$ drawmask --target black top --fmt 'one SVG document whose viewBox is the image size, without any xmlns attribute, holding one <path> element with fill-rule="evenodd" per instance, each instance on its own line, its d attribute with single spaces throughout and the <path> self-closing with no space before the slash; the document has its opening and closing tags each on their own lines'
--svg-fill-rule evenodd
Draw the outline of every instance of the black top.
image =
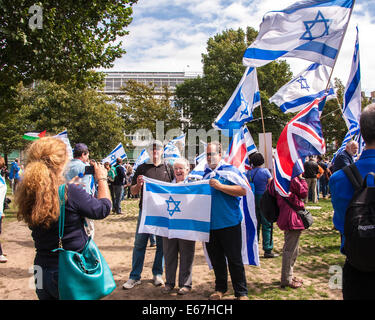
<svg viewBox="0 0 375 320">
<path fill-rule="evenodd" d="M 67 187 L 67 200 L 65 206 L 65 221 L 63 241 L 63 248 L 67 250 L 82 251 L 88 239 L 88 237 L 84 229 L 84 217 L 97 220 L 102 219 L 109 215 L 111 208 L 111 201 L 105 198 L 97 199 L 87 193 L 80 185 L 70 184 Z M 51 250 L 58 248 L 58 220 L 47 229 L 40 227 L 31 228 L 36 250 L 36 256 L 34 262 L 35 265 L 39 265 L 43 267 L 58 267 L 58 253 L 51 252 Z"/>
<path fill-rule="evenodd" d="M 120 165 L 117 165 L 115 169 L 116 171 L 116 175 L 114 180 L 113 185 L 124 185 L 125 183 L 125 177 L 126 175 L 124 167 Z"/>
<path fill-rule="evenodd" d="M 172 166 L 168 164 L 161 164 L 157 166 L 153 164 L 144 163 L 139 166 L 138 166 L 132 179 L 132 181 L 131 185 L 136 185 L 137 183 L 137 177 L 141 175 L 154 179 L 166 182 L 171 182 L 174 178 L 174 174 Z M 141 194 L 141 195 L 139 203 L 139 207 L 142 208 L 143 191 L 142 187 Z"/>
<path fill-rule="evenodd" d="M 345 150 L 344 150 L 336 156 L 336 157 L 333 164 L 332 173 L 333 173 L 353 163 L 354 163 L 353 157 Z"/>
<path fill-rule="evenodd" d="M 313 161 L 309 160 L 311 161 L 306 161 L 304 164 L 304 177 L 307 178 L 317 178 L 317 174 L 319 173 L 319 168 L 318 164 L 314 161 Z"/>
</svg>

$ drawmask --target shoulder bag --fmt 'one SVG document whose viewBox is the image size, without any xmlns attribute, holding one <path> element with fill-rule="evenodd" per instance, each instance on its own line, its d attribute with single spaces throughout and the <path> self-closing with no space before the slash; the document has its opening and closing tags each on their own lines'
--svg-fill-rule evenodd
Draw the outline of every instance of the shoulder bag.
<svg viewBox="0 0 375 320">
<path fill-rule="evenodd" d="M 114 290 L 116 286 L 111 270 L 94 242 L 90 237 L 81 253 L 63 249 L 62 241 L 64 232 L 65 212 L 65 184 L 59 187 L 60 212 L 59 223 L 59 248 L 52 251 L 59 251 L 59 273 L 58 280 L 59 298 L 62 300 L 97 300 L 108 295 Z"/>
</svg>

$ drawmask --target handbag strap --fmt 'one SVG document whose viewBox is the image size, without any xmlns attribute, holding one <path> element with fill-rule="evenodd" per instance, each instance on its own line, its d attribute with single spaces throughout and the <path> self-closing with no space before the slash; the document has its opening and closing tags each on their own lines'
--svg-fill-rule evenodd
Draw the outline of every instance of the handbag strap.
<svg viewBox="0 0 375 320">
<path fill-rule="evenodd" d="M 65 184 L 61 184 L 63 185 L 60 185 L 58 190 L 60 207 L 59 224 L 59 248 L 63 248 L 62 243 L 63 236 L 64 234 L 65 214 Z"/>
</svg>

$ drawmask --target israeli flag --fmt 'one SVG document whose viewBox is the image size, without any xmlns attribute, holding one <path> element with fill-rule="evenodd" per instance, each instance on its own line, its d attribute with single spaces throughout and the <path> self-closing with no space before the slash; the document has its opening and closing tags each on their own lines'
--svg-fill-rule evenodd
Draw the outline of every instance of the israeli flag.
<svg viewBox="0 0 375 320">
<path fill-rule="evenodd" d="M 150 157 L 146 149 L 143 149 L 137 159 L 133 167 L 134 172 L 135 171 L 139 165 L 140 165 L 146 162 L 150 159 Z"/>
<path fill-rule="evenodd" d="M 202 181 L 185 184 L 181 184 L 169 183 L 144 177 L 142 210 L 139 229 L 139 233 L 148 233 L 170 238 L 176 238 L 195 241 L 209 242 L 211 210 L 211 188 L 208 181 Z"/>
<path fill-rule="evenodd" d="M 111 151 L 111 152 L 107 157 L 102 160 L 102 163 L 109 162 L 111 166 L 115 164 L 117 158 L 126 159 L 127 157 L 127 155 L 123 147 L 122 143 L 119 143 L 115 148 L 115 149 Z"/>
<path fill-rule="evenodd" d="M 60 139 L 66 144 L 67 148 L 68 155 L 70 160 L 74 159 L 73 158 L 73 152 L 68 136 L 67 130 L 63 130 L 65 131 L 61 132 L 54 136 L 55 137 Z"/>
<path fill-rule="evenodd" d="M 279 89 L 269 100 L 271 102 L 276 104 L 285 113 L 294 112 L 298 112 L 300 111 L 312 103 L 316 98 L 320 98 L 324 96 L 329 77 L 329 72 L 326 66 L 316 63 L 312 63 L 307 69 L 300 73 L 292 80 Z M 327 99 L 328 100 L 336 98 L 332 83 L 330 87 Z"/>
<path fill-rule="evenodd" d="M 221 112 L 213 123 L 213 127 L 219 129 L 238 129 L 242 127 L 244 123 L 248 122 L 253 119 L 253 111 L 255 107 L 259 106 L 261 102 L 256 69 L 247 67 L 241 80 L 234 92 Z"/>
<path fill-rule="evenodd" d="M 355 44 L 355 48 L 352 62 L 351 71 L 345 88 L 344 95 L 343 115 L 347 125 L 349 131 L 358 127 L 359 129 L 359 123 L 361 112 L 361 82 L 360 67 L 359 50 L 358 27 L 357 28 L 357 35 Z"/>
<path fill-rule="evenodd" d="M 266 13 L 260 26 L 260 30 L 256 39 L 246 50 L 243 57 L 243 62 L 244 66 L 258 67 L 262 66 L 281 57 L 294 57 L 303 59 L 332 67 L 334 66 L 335 60 L 340 48 L 343 37 L 349 21 L 352 8 L 354 4 L 354 0 L 306 0 L 299 1 L 285 9 L 280 11 L 273 11 Z"/>
<path fill-rule="evenodd" d="M 197 164 L 194 168 L 188 175 L 188 181 L 191 181 L 202 180 L 204 175 L 205 171 L 204 171 L 207 164 L 206 151 L 198 156 L 197 157 Z"/>
</svg>

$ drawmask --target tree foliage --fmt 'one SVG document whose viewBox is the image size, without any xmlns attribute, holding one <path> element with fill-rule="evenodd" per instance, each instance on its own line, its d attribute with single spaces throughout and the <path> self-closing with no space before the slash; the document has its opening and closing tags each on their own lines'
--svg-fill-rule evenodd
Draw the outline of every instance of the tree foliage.
<svg viewBox="0 0 375 320">
<path fill-rule="evenodd" d="M 18 97 L 17 102 L 20 107 L 19 111 L 15 115 L 18 119 L 18 125 L 15 127 L 17 132 L 12 133 L 17 137 L 22 137 L 23 133 L 29 131 L 41 131 L 46 130 L 48 134 L 54 135 L 66 129 L 72 146 L 76 143 L 82 142 L 88 145 L 92 157 L 100 159 L 108 154 L 120 141 L 124 141 L 122 120 L 117 116 L 117 106 L 105 95 L 100 93 L 93 89 L 80 89 L 66 85 L 61 85 L 51 82 L 41 81 L 33 89 L 20 86 L 18 88 Z M 10 138 L 9 133 L 2 131 L 1 135 Z"/>
<path fill-rule="evenodd" d="M 14 97 L 16 85 L 22 81 L 24 85 L 29 85 L 35 80 L 48 80 L 60 83 L 65 83 L 72 80 L 83 89 L 88 83 L 97 85 L 103 81 L 100 74 L 90 71 L 94 68 L 102 67 L 107 68 L 113 66 L 112 62 L 126 52 L 118 38 L 127 34 L 126 27 L 131 23 L 132 5 L 138 0 L 93 0 L 89 2 L 81 0 L 48 0 L 41 2 L 36 2 L 32 0 L 1 0 L 0 12 L 0 94 L 4 99 L 0 105 L 4 109 L 7 103 Z M 29 9 L 35 5 L 43 9 L 41 13 L 42 21 L 41 28 L 31 28 L 38 12 Z"/>
<path fill-rule="evenodd" d="M 180 114 L 177 109 L 171 106 L 171 92 L 165 87 L 163 87 L 162 92 L 158 92 L 154 86 L 140 83 L 130 79 L 122 89 L 124 96 L 120 96 L 115 100 L 122 105 L 119 110 L 119 115 L 123 120 L 125 132 L 128 134 L 134 133 L 137 129 L 149 129 L 155 138 L 156 132 L 156 121 L 164 121 L 164 130 L 166 131 L 170 129 L 179 128 L 181 124 L 180 119 Z"/>
</svg>

